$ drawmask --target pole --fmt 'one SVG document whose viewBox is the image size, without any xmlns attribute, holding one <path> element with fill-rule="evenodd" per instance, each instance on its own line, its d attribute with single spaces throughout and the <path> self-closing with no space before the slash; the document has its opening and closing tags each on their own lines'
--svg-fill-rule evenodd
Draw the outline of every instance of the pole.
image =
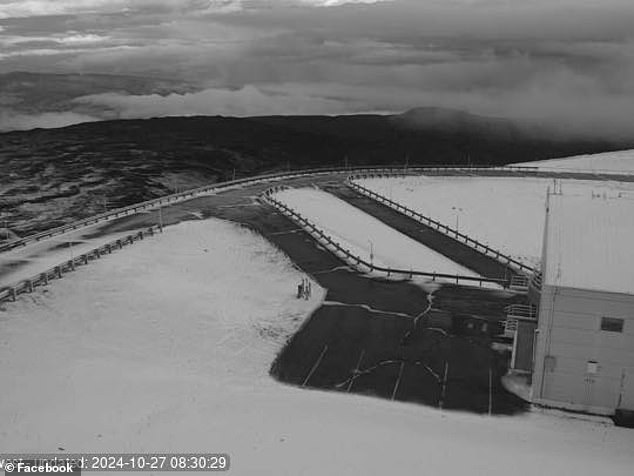
<svg viewBox="0 0 634 476">
<path fill-rule="evenodd" d="M 368 243 L 370 244 L 370 264 L 373 265 L 373 258 L 374 254 L 373 249 L 373 243 L 372 241 L 368 239 Z"/>
</svg>

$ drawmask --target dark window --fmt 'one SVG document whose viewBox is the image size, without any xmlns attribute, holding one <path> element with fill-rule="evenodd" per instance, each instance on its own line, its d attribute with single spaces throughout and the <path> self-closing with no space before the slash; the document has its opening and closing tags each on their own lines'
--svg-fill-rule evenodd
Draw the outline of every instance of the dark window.
<svg viewBox="0 0 634 476">
<path fill-rule="evenodd" d="M 623 333 L 624 319 L 619 318 L 602 317 L 601 322 L 601 331 L 616 332 Z"/>
</svg>

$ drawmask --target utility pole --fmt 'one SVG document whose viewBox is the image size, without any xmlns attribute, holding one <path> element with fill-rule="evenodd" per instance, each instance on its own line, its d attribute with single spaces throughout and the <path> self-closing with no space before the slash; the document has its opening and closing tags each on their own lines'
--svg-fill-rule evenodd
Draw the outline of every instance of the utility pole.
<svg viewBox="0 0 634 476">
<path fill-rule="evenodd" d="M 453 206 L 455 207 L 452 207 L 452 210 L 454 210 L 456 214 L 456 225 L 455 230 L 458 231 L 459 231 L 459 214 L 464 211 L 462 208 Z"/>
</svg>

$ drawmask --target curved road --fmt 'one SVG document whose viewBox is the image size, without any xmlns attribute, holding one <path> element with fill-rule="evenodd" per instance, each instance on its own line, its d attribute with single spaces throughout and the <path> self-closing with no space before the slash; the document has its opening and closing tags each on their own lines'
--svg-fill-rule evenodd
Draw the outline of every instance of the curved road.
<svg viewBox="0 0 634 476">
<path fill-rule="evenodd" d="M 501 330 L 501 321 L 505 318 L 504 307 L 512 303 L 523 302 L 525 298 L 520 294 L 444 284 L 433 290 L 426 290 L 411 283 L 373 279 L 356 272 L 320 246 L 307 234 L 269 205 L 260 202 L 256 197 L 272 183 L 254 183 L 246 186 L 196 198 L 165 207 L 162 212 L 163 225 L 204 218 L 215 217 L 240 223 L 260 233 L 289 256 L 296 265 L 327 289 L 326 302 L 316 311 L 282 351 L 272 366 L 272 375 L 288 383 L 337 391 L 373 394 L 381 397 L 478 412 L 512 413 L 524 410 L 526 405 L 501 387 L 500 378 L 506 371 L 507 356 L 491 350 L 493 336 Z M 345 172 L 316 176 L 285 179 L 275 183 L 295 187 L 316 185 L 337 195 L 428 246 L 483 274 L 499 278 L 500 268 L 477 252 L 446 237 L 413 231 L 411 220 L 385 207 L 381 208 L 361 199 L 344 185 Z M 75 240 L 97 240 L 115 234 L 148 227 L 157 223 L 158 213 L 148 212 L 113 220 L 71 235 L 63 235 L 11 253 L 12 261 L 5 260 L 0 270 L 0 281 L 8 278 L 34 255 L 41 256 L 54 252 Z M 530 174 L 525 175 L 585 179 L 598 177 L 591 174 Z M 486 175 L 503 175 L 492 171 Z"/>
</svg>

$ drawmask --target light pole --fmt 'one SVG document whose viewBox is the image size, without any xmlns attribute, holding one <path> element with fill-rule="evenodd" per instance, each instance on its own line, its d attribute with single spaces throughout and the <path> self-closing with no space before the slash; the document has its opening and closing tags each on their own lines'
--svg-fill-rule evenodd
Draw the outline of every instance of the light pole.
<svg viewBox="0 0 634 476">
<path fill-rule="evenodd" d="M 456 207 L 455 206 L 451 208 L 454 210 L 456 214 L 456 225 L 455 227 L 456 231 L 459 231 L 459 213 L 463 212 L 464 211 L 462 208 Z"/>
</svg>

